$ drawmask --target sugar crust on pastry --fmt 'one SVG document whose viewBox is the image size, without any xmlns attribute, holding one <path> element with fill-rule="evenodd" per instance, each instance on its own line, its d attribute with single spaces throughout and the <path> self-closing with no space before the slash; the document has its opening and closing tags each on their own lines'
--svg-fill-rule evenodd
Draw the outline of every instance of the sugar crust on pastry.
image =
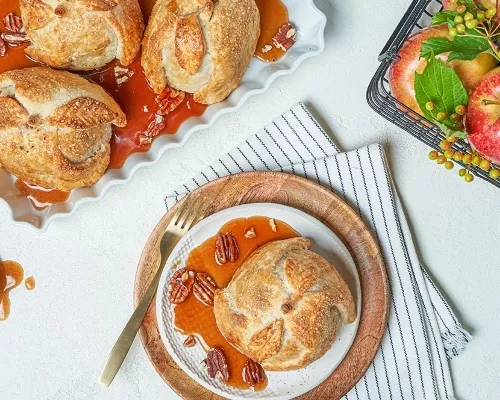
<svg viewBox="0 0 500 400">
<path fill-rule="evenodd" d="M 194 94 L 194 100 L 201 103 L 212 104 L 223 100 L 237 87 L 253 56 L 260 33 L 260 15 L 254 0 L 158 0 L 154 7 L 144 36 L 141 63 L 151 86 L 156 93 L 161 93 L 167 85 Z"/>
<path fill-rule="evenodd" d="M 46 188 L 68 191 L 78 187 L 92 185 L 103 175 L 109 163 L 110 155 L 110 143 L 113 124 L 121 127 L 126 125 L 126 116 L 115 101 L 100 87 L 75 74 L 43 67 L 37 67 L 10 71 L 0 74 L 0 167 L 26 182 Z"/>
<path fill-rule="evenodd" d="M 137 0 L 74 0 L 70 1 L 52 0 L 20 0 L 21 16 L 24 28 L 31 42 L 30 46 L 25 49 L 26 53 L 35 60 L 56 68 L 75 70 L 91 70 L 102 67 L 116 58 L 125 66 L 129 65 L 138 54 L 144 26 L 141 9 Z"/>
<path fill-rule="evenodd" d="M 215 292 L 214 311 L 218 327 L 229 343 L 253 360 L 259 362 L 266 370 L 294 370 L 305 366 L 324 355 L 332 345 L 337 335 L 345 324 L 353 322 L 356 318 L 355 303 L 347 285 L 338 271 L 324 258 L 310 251 L 310 240 L 300 237 L 271 242 L 258 249 L 241 265 L 226 288 Z"/>
</svg>

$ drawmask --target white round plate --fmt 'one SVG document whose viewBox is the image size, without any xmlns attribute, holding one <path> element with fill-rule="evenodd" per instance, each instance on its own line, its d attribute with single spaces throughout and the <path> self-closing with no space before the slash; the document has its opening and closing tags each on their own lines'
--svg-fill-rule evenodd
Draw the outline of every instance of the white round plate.
<svg viewBox="0 0 500 400">
<path fill-rule="evenodd" d="M 336 235 L 321 222 L 305 213 L 287 206 L 271 203 L 257 203 L 237 206 L 214 214 L 199 223 L 188 232 L 177 245 L 168 259 L 159 284 L 156 300 L 157 319 L 161 338 L 171 356 L 184 372 L 204 387 L 221 396 L 232 399 L 266 399 L 281 400 L 294 398 L 314 388 L 326 379 L 341 362 L 354 340 L 358 328 L 361 305 L 361 292 L 359 278 L 355 264 L 348 250 Z M 186 349 L 183 345 L 185 336 L 176 331 L 172 323 L 172 308 L 167 296 L 167 286 L 174 272 L 173 265 L 183 268 L 190 252 L 209 238 L 215 235 L 223 225 L 233 219 L 252 216 L 263 216 L 283 221 L 303 236 L 312 240 L 311 250 L 326 258 L 336 267 L 348 284 L 356 303 L 357 315 L 356 321 L 344 327 L 331 348 L 324 356 L 310 365 L 297 371 L 283 372 L 266 372 L 269 383 L 265 390 L 257 392 L 232 388 L 208 376 L 206 369 L 201 363 L 207 356 L 201 345 Z"/>
</svg>

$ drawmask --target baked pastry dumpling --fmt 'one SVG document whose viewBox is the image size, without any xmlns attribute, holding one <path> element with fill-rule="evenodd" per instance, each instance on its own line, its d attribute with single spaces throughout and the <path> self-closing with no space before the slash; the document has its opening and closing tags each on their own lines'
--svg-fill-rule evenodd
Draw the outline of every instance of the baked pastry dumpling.
<svg viewBox="0 0 500 400">
<path fill-rule="evenodd" d="M 0 74 L 0 167 L 26 182 L 46 188 L 67 191 L 78 187 L 92 185 L 103 175 L 109 163 L 112 125 L 126 126 L 126 117 L 116 102 L 100 87 L 77 75 L 64 71 L 53 70 L 45 66 L 11 71 Z"/>
<path fill-rule="evenodd" d="M 266 370 L 294 370 L 305 366 L 323 356 L 332 345 L 335 338 L 345 323 L 352 323 L 356 318 L 355 303 L 347 285 L 337 270 L 326 259 L 308 250 L 311 242 L 307 239 L 301 237 L 271 242 L 258 249 L 241 265 L 226 288 L 215 292 L 214 311 L 218 327 L 229 343 L 253 360 L 259 362 Z"/>
<path fill-rule="evenodd" d="M 179 90 L 194 94 L 194 101 L 206 104 L 213 104 L 226 98 L 239 83 L 253 56 L 260 33 L 260 15 L 254 0 L 158 0 L 154 7 L 144 36 L 141 62 L 152 89 L 157 93 L 161 93 L 167 85 Z"/>
<path fill-rule="evenodd" d="M 20 9 L 24 28 L 32 44 L 24 50 L 33 59 L 55 68 L 74 70 L 90 70 L 102 67 L 116 58 L 125 66 L 129 65 L 138 54 L 144 26 L 141 10 L 137 0 L 20 0 Z"/>
</svg>

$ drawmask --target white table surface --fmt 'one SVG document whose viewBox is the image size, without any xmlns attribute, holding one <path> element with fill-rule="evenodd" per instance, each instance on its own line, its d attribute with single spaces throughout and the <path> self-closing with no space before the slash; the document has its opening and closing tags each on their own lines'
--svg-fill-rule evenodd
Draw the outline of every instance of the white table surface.
<svg viewBox="0 0 500 400">
<path fill-rule="evenodd" d="M 348 1 L 317 0 L 316 4 L 328 17 L 325 52 L 320 56 L 306 61 L 293 75 L 278 79 L 267 93 L 251 99 L 238 113 L 222 117 L 211 129 L 195 134 L 183 148 L 167 152 L 156 166 L 140 170 L 128 185 L 111 189 L 101 201 L 84 205 L 71 218 L 56 220 L 43 235 L 9 222 L 4 204 L 0 204 L 0 257 L 19 261 L 25 268 L 26 274 L 35 276 L 38 285 L 31 293 L 20 287 L 11 293 L 12 309 L 10 319 L 0 324 L 0 398 L 6 400 L 177 399 L 175 395 L 156 373 L 137 339 L 124 365 L 110 388 L 100 387 L 97 377 L 109 351 L 132 311 L 132 292 L 137 262 L 149 234 L 165 211 L 164 198 L 166 194 L 300 100 L 313 106 L 323 126 L 331 132 L 342 149 L 352 149 L 377 141 L 384 144 L 397 186 L 413 230 L 421 260 L 447 295 L 464 324 L 474 336 L 466 351 L 451 362 L 457 399 L 500 399 L 500 297 L 498 289 L 500 278 L 499 238 L 500 190 L 479 180 L 466 185 L 455 170 L 451 173 L 427 159 L 428 148 L 376 114 L 366 104 L 365 91 L 377 64 L 377 55 L 409 4 L 409 0 L 390 0 Z"/>
</svg>

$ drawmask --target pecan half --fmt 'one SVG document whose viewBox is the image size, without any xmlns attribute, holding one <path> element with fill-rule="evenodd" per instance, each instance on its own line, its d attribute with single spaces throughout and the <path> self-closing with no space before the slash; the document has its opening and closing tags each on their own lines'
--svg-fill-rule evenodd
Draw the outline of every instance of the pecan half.
<svg viewBox="0 0 500 400">
<path fill-rule="evenodd" d="M 10 47 L 16 47 L 20 45 L 21 44 L 26 43 L 30 41 L 26 34 L 27 33 L 18 33 L 2 32 L 0 36 Z"/>
<path fill-rule="evenodd" d="M 18 33 L 21 32 L 23 25 L 22 21 L 20 17 L 11 12 L 4 17 L 3 22 L 7 30 L 14 33 Z"/>
<path fill-rule="evenodd" d="M 118 86 L 119 86 L 126 82 L 134 75 L 134 71 L 124 67 L 118 65 L 114 67 L 114 72 L 115 80 Z"/>
<path fill-rule="evenodd" d="M 230 231 L 229 233 L 221 234 L 219 233 L 216 239 L 215 248 L 215 256 L 217 263 L 221 265 L 230 262 L 234 262 L 238 259 L 239 253 L 239 249 L 236 240 Z"/>
<path fill-rule="evenodd" d="M 257 235 L 254 227 L 251 227 L 246 231 L 245 236 L 247 238 L 255 238 Z"/>
<path fill-rule="evenodd" d="M 7 46 L 4 40 L 0 37 L 0 57 L 6 56 L 5 55 L 7 51 Z"/>
<path fill-rule="evenodd" d="M 214 302 L 214 294 L 217 287 L 216 283 L 211 276 L 203 272 L 198 272 L 195 277 L 194 281 L 193 292 L 196 298 L 204 304 L 208 306 L 213 306 Z"/>
<path fill-rule="evenodd" d="M 185 92 L 176 90 L 172 88 L 168 87 L 160 94 L 156 98 L 156 102 L 158 106 L 157 114 L 164 116 L 172 112 L 184 101 L 185 97 Z"/>
<path fill-rule="evenodd" d="M 195 339 L 192 335 L 188 335 L 183 344 L 184 346 L 184 347 L 188 348 L 192 347 L 196 345 L 196 341 Z"/>
<path fill-rule="evenodd" d="M 272 51 L 272 46 L 268 44 L 264 46 L 263 46 L 261 50 L 263 52 L 261 53 L 266 53 L 270 51 L 271 49 Z"/>
<path fill-rule="evenodd" d="M 264 371 L 260 364 L 248 358 L 242 371 L 242 375 L 244 382 L 248 383 L 252 387 L 260 383 L 264 382 L 266 376 Z"/>
<path fill-rule="evenodd" d="M 144 133 L 140 134 L 139 139 L 141 145 L 150 144 L 154 138 L 161 134 L 165 128 L 167 122 L 165 118 L 161 115 L 155 114 L 153 119 L 148 126 L 148 127 Z"/>
<path fill-rule="evenodd" d="M 296 40 L 296 31 L 292 24 L 288 23 L 280 27 L 278 31 L 273 38 L 273 44 L 278 48 L 286 52 L 290 48 L 292 47 Z"/>
<path fill-rule="evenodd" d="M 225 355 L 221 349 L 217 347 L 208 350 L 206 362 L 207 370 L 209 377 L 218 379 L 224 382 L 228 381 L 230 376 L 229 373 L 227 361 Z"/>
<path fill-rule="evenodd" d="M 174 304 L 178 304 L 184 302 L 187 298 L 193 286 L 194 280 L 194 272 L 188 271 L 184 268 L 182 268 L 174 273 L 168 286 L 167 291 L 168 298 L 170 302 Z"/>
</svg>

